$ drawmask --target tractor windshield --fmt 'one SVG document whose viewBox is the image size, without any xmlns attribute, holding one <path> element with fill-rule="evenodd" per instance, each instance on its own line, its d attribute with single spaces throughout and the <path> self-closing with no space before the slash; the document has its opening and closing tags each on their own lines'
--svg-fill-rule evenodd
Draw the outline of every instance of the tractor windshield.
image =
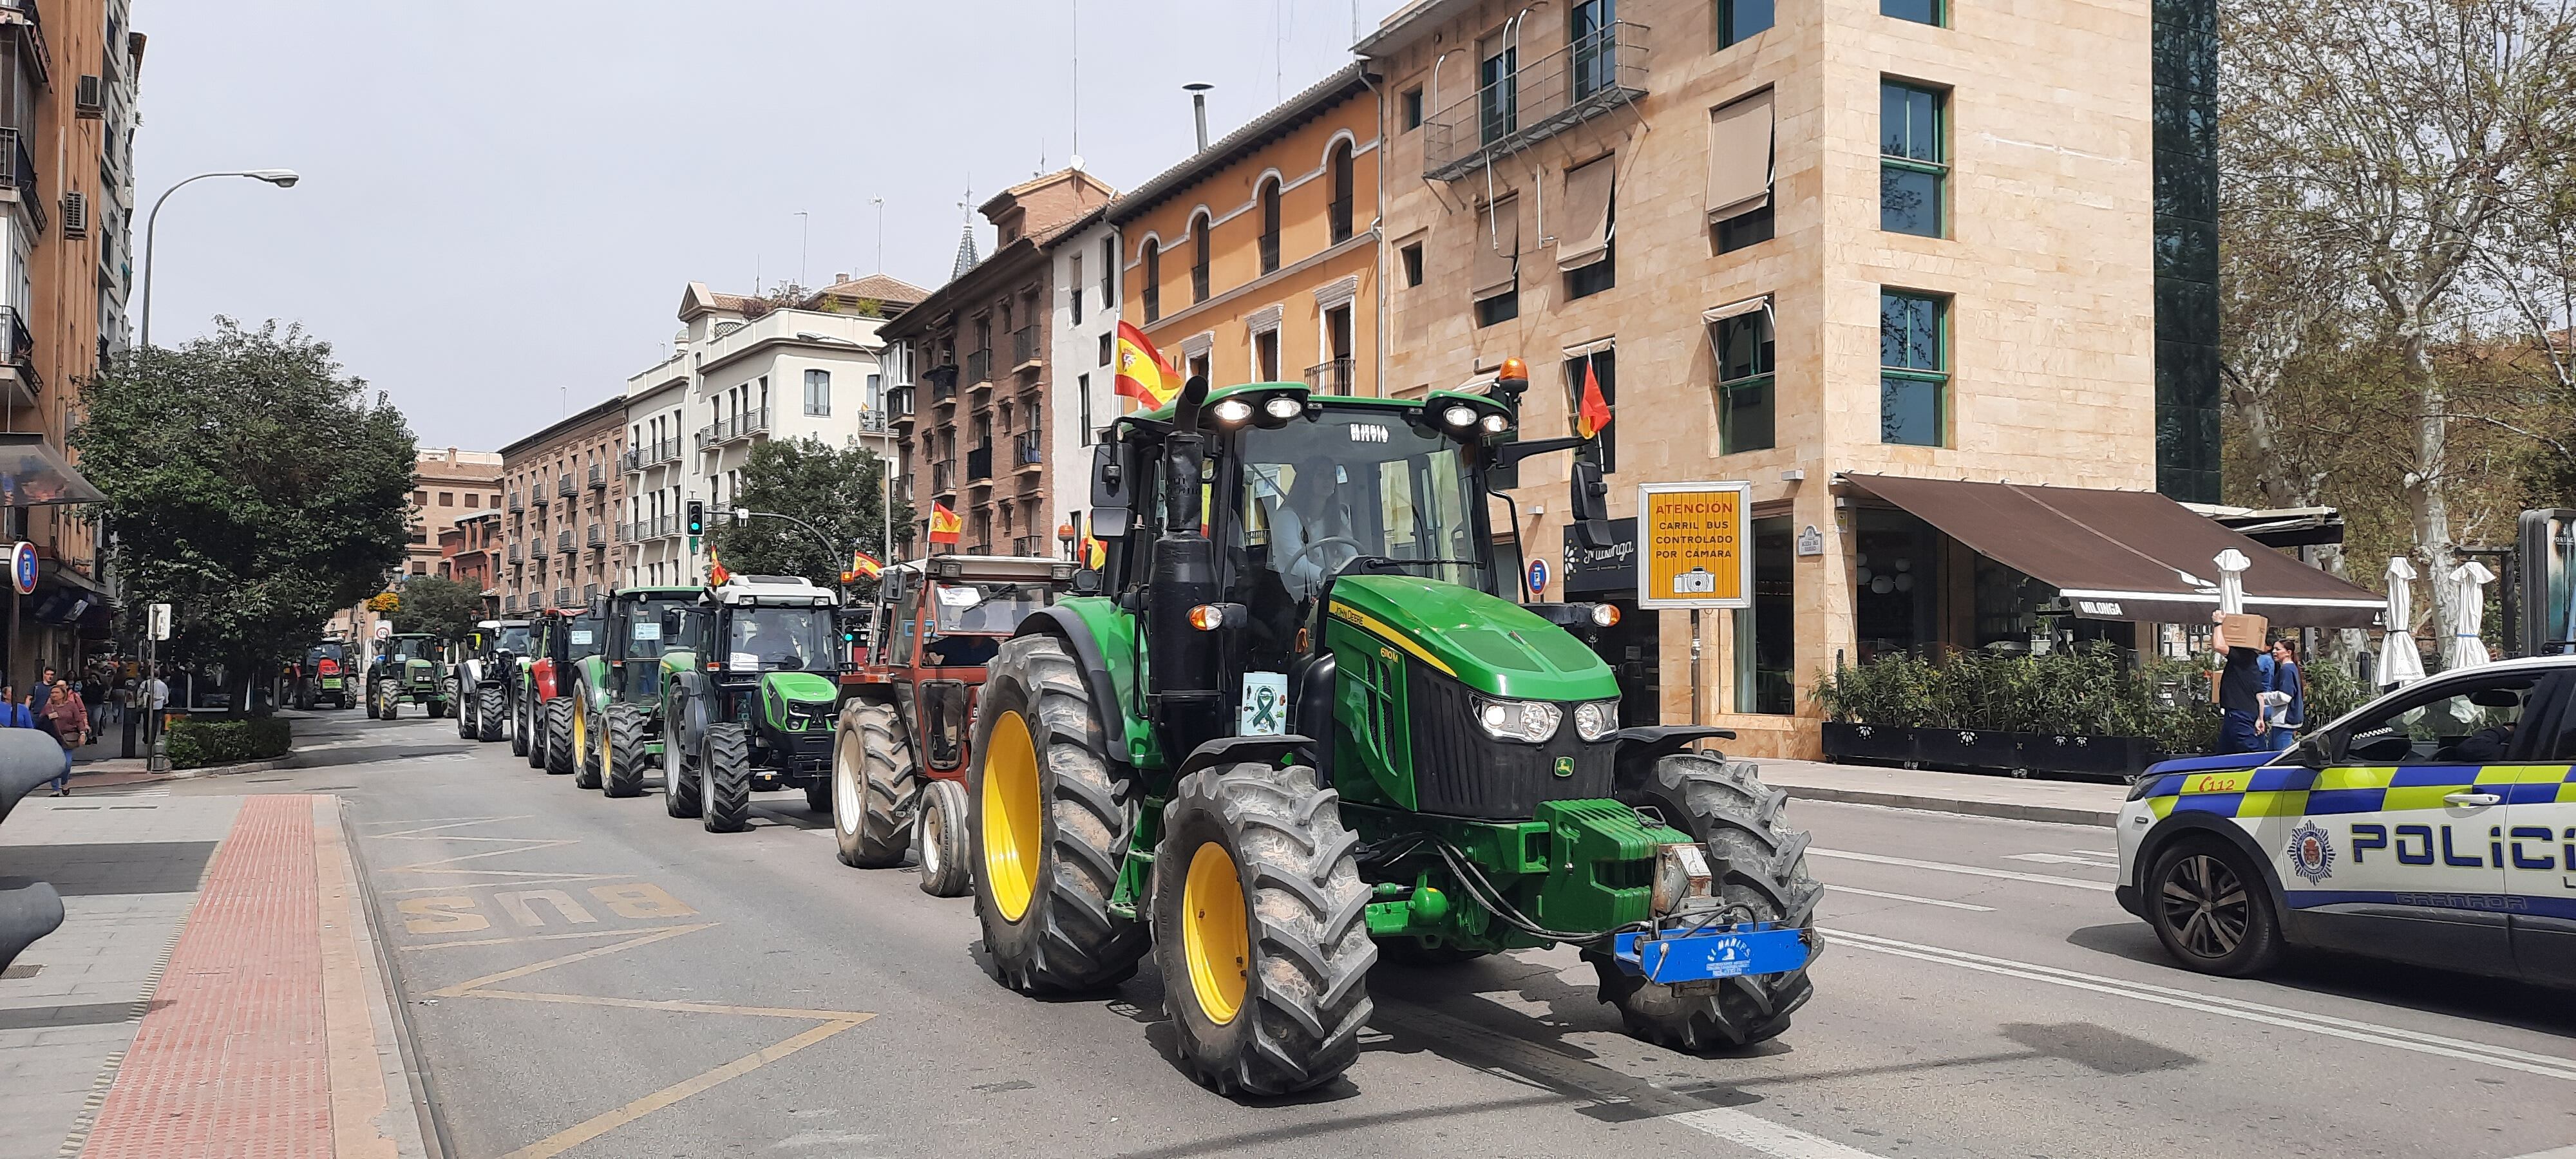
<svg viewBox="0 0 2576 1159">
<path fill-rule="evenodd" d="M 504 625 L 498 630 L 496 640 L 493 646 L 496 651 L 507 651 L 516 655 L 524 655 L 528 653 L 531 640 L 531 632 L 528 625 Z"/>
<path fill-rule="evenodd" d="M 656 659 L 675 642 L 667 639 L 663 621 L 665 610 L 686 605 L 692 597 L 670 596 L 650 598 L 639 601 L 623 616 L 627 637 L 623 644 L 624 655 L 630 659 Z"/>
<path fill-rule="evenodd" d="M 727 668 L 736 671 L 836 671 L 838 667 L 838 634 L 829 609 L 742 607 L 731 613 L 727 627 Z"/>
<path fill-rule="evenodd" d="M 402 663 L 427 658 L 433 642 L 425 638 L 413 637 L 400 637 L 390 642 L 389 657 L 393 662 Z"/>
<path fill-rule="evenodd" d="M 1327 410 L 1276 429 L 1248 429 L 1241 437 L 1240 493 L 1231 544 L 1250 567 L 1269 574 L 1255 581 L 1255 595 L 1274 581 L 1299 604 L 1313 597 L 1326 579 L 1362 555 L 1432 563 L 1406 572 L 1482 589 L 1485 551 L 1478 541 L 1475 483 L 1458 442 L 1412 424 L 1398 411 Z"/>
<path fill-rule="evenodd" d="M 576 661 L 601 653 L 603 643 L 599 620 L 595 617 L 584 615 L 571 618 L 567 625 L 567 650 L 570 658 Z"/>
<path fill-rule="evenodd" d="M 1043 606 L 1045 589 L 1042 585 L 997 583 L 939 583 L 934 591 L 939 633 L 977 633 L 1007 636 L 1015 632 L 1023 619 Z"/>
</svg>

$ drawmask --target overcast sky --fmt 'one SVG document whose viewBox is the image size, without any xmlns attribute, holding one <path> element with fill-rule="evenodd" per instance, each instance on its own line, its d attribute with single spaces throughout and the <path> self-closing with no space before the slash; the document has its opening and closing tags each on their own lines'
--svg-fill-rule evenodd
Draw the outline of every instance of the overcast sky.
<svg viewBox="0 0 2576 1159">
<path fill-rule="evenodd" d="M 305 179 L 290 191 L 243 179 L 198 182 L 161 214 L 154 338 L 168 346 L 209 329 L 214 315 L 294 321 L 332 342 L 349 371 L 390 392 L 425 445 L 493 449 L 623 387 L 624 378 L 666 355 L 683 286 L 693 279 L 732 293 L 800 278 L 809 285 L 878 266 L 877 196 L 884 198 L 884 270 L 933 288 L 949 273 L 970 181 L 976 200 L 1067 160 L 1076 130 L 1087 169 L 1123 190 L 1180 160 L 1193 146 L 1184 81 L 1211 81 L 1211 130 L 1218 136 L 1350 59 L 1352 0 L 1078 0 L 1049 0 L 721 0 L 476 0 L 404 5 L 343 0 L 134 0 L 133 27 L 150 37 L 141 77 L 136 248 L 153 199 L 179 179 L 208 170 L 289 167 Z M 1399 0 L 1357 0 L 1357 20 L 1372 28 Z M 800 260 L 800 210 L 810 215 L 810 239 Z M 1071 50 L 1080 46 L 1079 125 Z"/>
</svg>

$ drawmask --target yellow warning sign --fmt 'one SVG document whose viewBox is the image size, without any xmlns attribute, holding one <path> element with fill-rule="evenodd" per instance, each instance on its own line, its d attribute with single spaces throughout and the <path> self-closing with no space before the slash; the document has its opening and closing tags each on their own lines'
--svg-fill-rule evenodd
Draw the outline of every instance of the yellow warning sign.
<svg viewBox="0 0 2576 1159">
<path fill-rule="evenodd" d="M 1640 586 L 1638 602 L 1641 608 L 1742 608 L 1750 606 L 1750 557 L 1745 544 L 1750 485 L 1742 482 L 1648 483 L 1639 488 L 1638 533 L 1642 564 L 1638 570 Z"/>
</svg>

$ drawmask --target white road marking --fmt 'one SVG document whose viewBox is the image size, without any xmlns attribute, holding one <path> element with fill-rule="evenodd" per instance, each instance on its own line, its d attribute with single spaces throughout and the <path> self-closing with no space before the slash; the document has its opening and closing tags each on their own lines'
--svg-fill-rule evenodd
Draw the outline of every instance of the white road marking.
<svg viewBox="0 0 2576 1159">
<path fill-rule="evenodd" d="M 1914 959 L 2239 1019 L 2571 1081 L 2576 1081 L 2576 1060 L 2229 998 L 1835 929 L 1828 934 L 1838 944 Z"/>
<path fill-rule="evenodd" d="M 1911 895 L 1865 889 L 1826 882 L 1827 890 L 1832 893 L 1844 893 L 1978 912 L 1993 912 L 1993 907 Z"/>
<path fill-rule="evenodd" d="M 2110 893 L 2116 888 L 2110 883 L 1905 858 L 1875 854 L 1810 847 L 1808 853 L 1812 856 L 1850 860 L 1969 875 L 2069 887 Z"/>
<path fill-rule="evenodd" d="M 1783 1126 L 1736 1108 L 1711 1108 L 1665 1116 L 1666 1120 L 1780 1159 L 1879 1159 L 1870 1153 L 1816 1135 Z"/>
<path fill-rule="evenodd" d="M 2517 1157 L 2513 1159 L 2576 1159 L 2576 1144 L 2540 1152 L 2536 1152 Z"/>
<path fill-rule="evenodd" d="M 2106 859 L 2098 855 L 2073 855 L 2041 852 L 2006 855 L 2004 859 L 2043 864 L 2054 864 L 2093 868 L 2116 868 L 2116 859 Z"/>
</svg>

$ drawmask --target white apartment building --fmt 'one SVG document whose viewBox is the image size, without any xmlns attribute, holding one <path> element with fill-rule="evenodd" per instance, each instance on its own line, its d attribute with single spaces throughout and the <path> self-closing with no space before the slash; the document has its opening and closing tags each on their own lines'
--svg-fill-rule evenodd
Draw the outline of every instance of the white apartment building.
<svg viewBox="0 0 2576 1159">
<path fill-rule="evenodd" d="M 674 354 L 628 381 L 627 509 L 622 516 L 632 544 L 623 582 L 629 585 L 689 584 L 704 578 L 704 551 L 691 551 L 682 517 L 689 500 L 706 501 L 711 512 L 724 510 L 741 489 L 741 472 L 756 444 L 769 439 L 816 439 L 833 446 L 860 445 L 889 460 L 898 454 L 889 427 L 879 325 L 927 296 L 925 291 L 887 276 L 841 277 L 791 306 L 710 291 L 703 283 L 690 283 L 682 299 Z"/>
<path fill-rule="evenodd" d="M 1118 231 L 1106 221 L 1105 207 L 1076 222 L 1048 244 L 1054 285 L 1051 335 L 1055 390 L 1051 393 L 1047 452 L 1050 494 L 1054 499 L 1056 525 L 1067 525 L 1086 512 L 1090 494 L 1091 447 L 1101 430 L 1123 410 L 1114 391 L 1114 333 L 1120 317 Z"/>
</svg>

